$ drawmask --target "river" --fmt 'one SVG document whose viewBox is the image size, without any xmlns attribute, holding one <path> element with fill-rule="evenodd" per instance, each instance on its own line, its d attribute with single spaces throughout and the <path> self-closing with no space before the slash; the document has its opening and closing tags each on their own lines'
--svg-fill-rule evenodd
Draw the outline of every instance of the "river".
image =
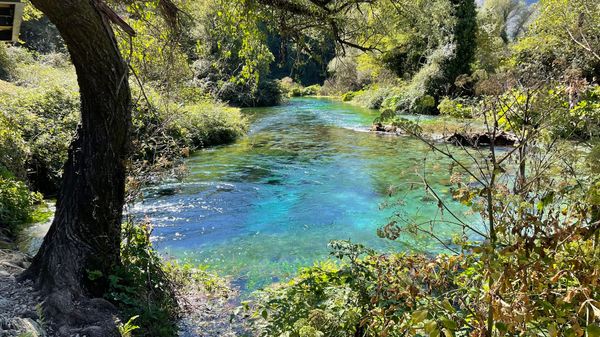
<svg viewBox="0 0 600 337">
<path fill-rule="evenodd" d="M 328 241 L 338 239 L 351 240 L 382 251 L 416 251 L 434 253 L 443 249 L 437 241 L 426 235 L 403 235 L 394 242 L 377 237 L 377 229 L 389 222 L 394 213 L 410 223 L 443 217 L 435 200 L 426 196 L 419 184 L 421 180 L 419 173 L 425 173 L 429 181 L 456 212 L 461 213 L 467 209 L 451 201 L 449 189 L 449 161 L 430 151 L 426 145 L 412 137 L 372 134 L 367 130 L 379 112 L 325 99 L 300 98 L 276 107 L 244 110 L 252 125 L 248 135 L 229 145 L 198 151 L 186 162 L 190 173 L 182 182 L 164 184 L 147 190 L 144 200 L 132 211 L 141 216 L 148 216 L 155 226 L 153 233 L 154 244 L 160 251 L 170 256 L 205 265 L 223 275 L 229 275 L 245 292 L 291 277 L 301 266 L 308 266 L 329 256 Z M 434 228 L 436 235 L 448 241 L 460 229 L 447 225 L 439 225 Z M 397 191 L 392 198 L 389 191 Z"/>
</svg>

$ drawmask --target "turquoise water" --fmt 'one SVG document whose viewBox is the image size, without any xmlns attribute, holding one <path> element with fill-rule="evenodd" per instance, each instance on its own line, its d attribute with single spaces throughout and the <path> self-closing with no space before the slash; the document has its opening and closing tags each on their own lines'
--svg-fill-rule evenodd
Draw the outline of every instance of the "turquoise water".
<svg viewBox="0 0 600 337">
<path fill-rule="evenodd" d="M 279 107 L 245 110 L 252 124 L 249 134 L 233 144 L 200 151 L 188 160 L 189 176 L 181 183 L 162 185 L 148 190 L 144 202 L 136 206 L 135 212 L 149 217 L 156 226 L 153 233 L 158 249 L 172 256 L 204 264 L 224 275 L 230 275 L 247 291 L 293 276 L 297 269 L 328 257 L 328 241 L 335 239 L 347 239 L 384 251 L 414 250 L 431 253 L 441 250 L 440 243 L 427 236 L 404 235 L 395 241 L 380 239 L 375 232 L 395 214 L 411 223 L 442 217 L 435 201 L 427 197 L 418 185 L 421 180 L 418 174 L 425 172 L 429 180 L 459 213 L 467 210 L 449 200 L 449 162 L 433 153 L 418 140 L 401 136 L 380 135 L 366 132 L 377 112 L 323 99 L 293 99 L 287 104 Z M 434 228 L 438 237 L 448 240 L 459 229 L 448 226 L 438 226 Z M 397 192 L 393 198 L 389 196 L 391 189 Z"/>
</svg>

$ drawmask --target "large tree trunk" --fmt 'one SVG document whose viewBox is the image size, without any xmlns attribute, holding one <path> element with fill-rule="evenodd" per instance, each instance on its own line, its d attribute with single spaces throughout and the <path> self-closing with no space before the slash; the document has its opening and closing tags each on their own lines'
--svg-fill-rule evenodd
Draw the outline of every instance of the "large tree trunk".
<svg viewBox="0 0 600 337">
<path fill-rule="evenodd" d="M 55 218 L 41 247 L 24 277 L 33 279 L 38 288 L 46 295 L 56 295 L 54 300 L 46 303 L 56 310 L 55 314 L 69 315 L 69 303 L 77 303 L 79 299 L 103 293 L 102 286 L 88 289 L 86 281 L 88 271 L 99 271 L 106 275 L 120 262 L 120 228 L 124 200 L 125 168 L 128 146 L 131 114 L 130 109 L 131 96 L 128 81 L 128 68 L 120 53 L 112 30 L 109 23 L 98 8 L 96 0 L 32 0 L 33 4 L 48 16 L 60 32 L 67 46 L 77 74 L 81 97 L 81 121 L 64 167 L 63 180 L 58 197 Z"/>
</svg>

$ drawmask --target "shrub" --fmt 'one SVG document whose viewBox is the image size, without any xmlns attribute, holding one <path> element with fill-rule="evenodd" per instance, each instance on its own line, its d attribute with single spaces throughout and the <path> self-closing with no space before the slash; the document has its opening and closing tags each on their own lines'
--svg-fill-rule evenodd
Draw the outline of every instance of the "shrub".
<svg viewBox="0 0 600 337">
<path fill-rule="evenodd" d="M 552 131 L 563 138 L 576 139 L 593 139 L 600 136 L 600 86 L 596 85 L 588 88 L 582 93 L 580 98 L 577 103 L 570 107 L 568 102 L 561 102 L 565 109 L 556 109 L 557 113 L 555 115 Z M 564 110 L 568 110 L 568 113 L 563 113 Z"/>
<path fill-rule="evenodd" d="M 319 85 L 315 84 L 304 88 L 302 92 L 302 95 L 305 96 L 311 96 L 318 95 L 320 92 L 321 88 Z"/>
<path fill-rule="evenodd" d="M 288 96 L 291 97 L 301 97 L 303 94 L 303 89 L 300 87 L 296 87 L 298 88 L 293 88 L 288 92 Z"/>
<path fill-rule="evenodd" d="M 486 271 L 481 254 L 439 255 L 432 257 L 416 254 L 378 254 L 361 246 L 335 241 L 333 255 L 343 260 L 342 264 L 324 263 L 304 269 L 291 282 L 275 285 L 258 294 L 251 306 L 259 320 L 258 329 L 259 336 L 325 336 L 342 337 L 363 336 L 367 337 L 390 336 L 453 336 L 482 335 L 486 328 L 485 289 Z M 517 335 L 535 331 L 550 335 L 550 331 L 557 331 L 556 336 L 577 335 L 572 331 L 598 331 L 599 317 L 586 316 L 584 308 L 590 299 L 599 290 L 596 278 L 588 276 L 597 270 L 599 263 L 594 256 L 594 240 L 579 241 L 571 239 L 559 252 L 546 247 L 540 256 L 530 256 L 538 263 L 533 263 L 515 251 L 505 252 L 498 256 L 503 267 L 497 274 L 510 273 L 519 275 L 502 283 L 504 297 L 493 302 L 495 329 L 502 334 Z"/>
<path fill-rule="evenodd" d="M 263 107 L 266 106 L 273 106 L 277 105 L 281 102 L 282 98 L 282 92 L 277 82 L 272 80 L 265 81 L 267 80 L 259 82 L 257 91 L 255 95 L 255 100 L 253 106 Z"/>
<path fill-rule="evenodd" d="M 89 270 L 87 275 L 88 281 L 92 284 L 107 282 L 109 287 L 108 291 L 104 296 L 119 307 L 121 316 L 126 318 L 133 317 L 136 328 L 129 331 L 132 336 L 155 337 L 167 337 L 176 336 L 178 331 L 177 323 L 184 310 L 188 310 L 193 304 L 187 302 L 205 301 L 208 295 L 225 295 L 231 291 L 225 280 L 207 272 L 205 268 L 173 261 L 165 261 L 154 248 L 150 239 L 152 228 L 151 224 L 146 222 L 136 224 L 128 221 L 122 227 L 123 240 L 121 244 L 121 265 L 117 267 L 111 275 L 104 275 L 98 271 Z M 128 324 L 122 324 L 124 329 Z M 128 323 L 131 327 L 131 318 Z"/>
<path fill-rule="evenodd" d="M 342 101 L 346 102 L 351 101 L 353 100 L 357 93 L 358 92 L 351 91 L 344 93 L 341 97 Z"/>
<path fill-rule="evenodd" d="M 14 70 L 15 65 L 13 60 L 9 57 L 5 44 L 0 42 L 0 80 L 8 80 L 11 76 Z"/>
<path fill-rule="evenodd" d="M 27 177 L 26 162 L 29 155 L 29 148 L 23 139 L 20 133 L 9 126 L 3 115 L 0 115 L 0 175 L 5 176 L 10 175 L 15 177 L 20 180 L 24 181 Z"/>
<path fill-rule="evenodd" d="M 191 88 L 183 93 L 185 100 L 178 104 L 166 98 L 154 90 L 150 89 L 146 91 L 147 100 L 143 98 L 138 101 L 134 107 L 133 115 L 131 167 L 128 188 L 130 198 L 135 198 L 140 186 L 146 183 L 153 183 L 167 177 L 178 176 L 183 172 L 182 159 L 198 148 L 231 142 L 246 131 L 247 124 L 239 109 L 228 107 L 221 103 L 217 103 L 200 95 L 198 90 Z"/>
<path fill-rule="evenodd" d="M 57 87 L 31 89 L 15 88 L 9 92 L 1 92 L 0 97 L 4 98 L 0 104 L 0 110 L 4 115 L 8 124 L 12 125 L 26 143 L 28 148 L 27 166 L 29 173 L 29 179 L 33 188 L 46 194 L 52 194 L 57 191 L 62 173 L 62 167 L 66 159 L 67 151 L 78 122 L 79 108 L 79 97 L 77 91 Z"/>
<path fill-rule="evenodd" d="M 399 94 L 394 94 L 387 97 L 382 103 L 382 109 L 387 109 L 391 110 L 395 112 L 402 113 L 409 112 L 410 108 L 411 101 L 409 97 L 408 98 L 404 92 Z"/>
<path fill-rule="evenodd" d="M 301 84 L 297 83 L 290 77 L 286 77 L 282 79 L 277 81 L 276 81 L 279 86 L 281 93 L 282 93 L 289 97 L 294 97 L 311 96 L 320 94 L 321 90 L 321 86 L 315 84 L 304 88 Z"/>
<path fill-rule="evenodd" d="M 294 280 L 286 284 L 276 285 L 263 292 L 258 293 L 254 308 L 262 318 L 259 330 L 260 336 L 279 336 L 287 332 L 292 336 L 325 336 L 340 337 L 363 336 L 399 336 L 413 325 L 411 311 L 419 312 L 421 302 L 427 297 L 436 295 L 452 289 L 452 285 L 443 281 L 444 277 L 451 279 L 458 269 L 465 267 L 464 260 L 440 256 L 436 260 L 417 255 L 394 254 L 390 255 L 380 255 L 360 245 L 356 245 L 346 242 L 332 242 L 333 250 L 332 254 L 344 261 L 340 264 L 326 262 L 302 270 Z"/>
<path fill-rule="evenodd" d="M 259 81 L 255 88 L 251 83 L 242 83 L 232 82 L 228 80 L 221 80 L 214 82 L 205 83 L 205 90 L 214 98 L 220 101 L 225 102 L 232 106 L 241 107 L 274 106 L 278 104 L 281 100 L 281 91 L 276 82 L 269 80 L 263 80 Z"/>
<path fill-rule="evenodd" d="M 20 69 L 24 66 L 29 66 L 34 64 L 35 60 L 34 53 L 27 49 L 13 46 L 6 47 L 6 52 L 11 62 L 16 66 L 18 65 Z"/>
<path fill-rule="evenodd" d="M 183 144 L 192 148 L 203 147 L 231 142 L 246 132 L 247 124 L 239 109 L 227 107 L 213 102 L 206 102 L 194 105 L 186 106 L 178 113 L 178 118 L 172 121 L 170 127 L 174 127 L 180 130 L 182 137 Z"/>
<path fill-rule="evenodd" d="M 352 289 L 350 277 L 345 267 L 341 267 L 332 262 L 324 262 L 309 268 L 302 269 L 297 277 L 288 284 L 275 285 L 255 294 L 255 302 L 253 308 L 261 319 L 258 330 L 258 336 L 281 336 L 285 335 L 298 337 L 321 336 L 341 337 L 358 335 L 356 332 L 362 313 L 360 294 Z"/>
<path fill-rule="evenodd" d="M 435 103 L 435 98 L 432 96 L 428 95 L 424 95 L 416 99 L 413 104 L 411 108 L 411 112 L 413 113 L 420 114 L 431 114 L 435 113 L 436 104 Z"/>
<path fill-rule="evenodd" d="M 302 89 L 302 85 L 299 85 L 301 84 L 295 82 L 291 77 L 285 77 L 275 82 L 277 82 L 280 88 L 281 92 L 285 95 L 289 97 L 297 97 L 301 95 Z"/>
<path fill-rule="evenodd" d="M 14 231 L 18 225 L 32 221 L 32 217 L 34 206 L 42 201 L 42 196 L 38 193 L 31 193 L 24 182 L 18 181 L 13 178 L 2 175 L 0 178 L 0 228 L 7 228 L 11 231 Z"/>
<path fill-rule="evenodd" d="M 371 109 L 379 109 L 384 107 L 384 102 L 389 98 L 395 95 L 400 95 L 400 89 L 395 87 L 372 87 L 367 89 L 357 92 L 353 100 L 358 104 L 364 107 Z"/>
<path fill-rule="evenodd" d="M 468 107 L 456 100 L 451 99 L 447 97 L 444 97 L 439 104 L 437 108 L 441 115 L 445 115 L 456 118 L 472 118 L 472 108 Z"/>
<path fill-rule="evenodd" d="M 345 57 L 335 58 L 328 64 L 328 70 L 332 75 L 325 83 L 323 87 L 323 93 L 326 95 L 330 95 L 339 94 L 350 91 L 355 91 L 360 89 L 367 84 L 367 79 L 360 77 L 356 62 L 354 58 L 349 56 Z"/>
<path fill-rule="evenodd" d="M 180 310 L 176 294 L 176 285 L 163 269 L 162 259 L 153 248 L 150 240 L 151 226 L 147 223 L 137 225 L 126 222 L 123 227 L 123 240 L 121 246 L 121 266 L 117 267 L 112 275 L 103 275 L 98 271 L 88 271 L 88 280 L 93 284 L 97 282 L 108 282 L 109 290 L 105 295 L 107 299 L 118 305 L 121 313 L 124 317 L 139 316 L 135 323 L 142 328 L 134 330 L 132 335 L 139 336 L 166 337 L 175 336 L 177 331 L 176 321 L 179 316 Z"/>
<path fill-rule="evenodd" d="M 40 55 L 39 60 L 40 63 L 54 68 L 65 68 L 71 66 L 71 62 L 68 54 L 56 52 L 52 52 L 52 53 Z"/>
</svg>

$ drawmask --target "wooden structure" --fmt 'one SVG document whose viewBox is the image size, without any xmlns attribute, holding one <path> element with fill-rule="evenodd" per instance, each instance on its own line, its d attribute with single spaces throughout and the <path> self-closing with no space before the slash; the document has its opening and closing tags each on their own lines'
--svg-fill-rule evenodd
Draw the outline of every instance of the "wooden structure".
<svg viewBox="0 0 600 337">
<path fill-rule="evenodd" d="M 22 19 L 24 3 L 22 3 L 18 0 L 0 0 L 0 41 L 17 41 L 19 37 L 21 23 Z"/>
</svg>

